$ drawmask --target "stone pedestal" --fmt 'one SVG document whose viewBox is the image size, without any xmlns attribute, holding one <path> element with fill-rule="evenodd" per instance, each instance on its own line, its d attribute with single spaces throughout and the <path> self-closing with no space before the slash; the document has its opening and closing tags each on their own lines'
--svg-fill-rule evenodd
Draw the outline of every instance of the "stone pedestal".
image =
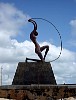
<svg viewBox="0 0 76 100">
<path fill-rule="evenodd" d="M 26 62 L 28 63 L 24 62 L 19 62 L 18 65 L 15 75 L 13 80 L 12 85 L 24 85 L 39 84 L 51 84 L 55 85 L 56 83 L 56 82 L 52 68 L 50 62 L 43 62 L 45 63 L 39 62 Z"/>
</svg>

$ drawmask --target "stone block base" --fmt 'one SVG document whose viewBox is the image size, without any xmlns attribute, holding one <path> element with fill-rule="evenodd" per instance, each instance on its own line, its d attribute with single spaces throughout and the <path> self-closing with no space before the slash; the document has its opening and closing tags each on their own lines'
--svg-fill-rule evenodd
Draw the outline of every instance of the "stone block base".
<svg viewBox="0 0 76 100">
<path fill-rule="evenodd" d="M 50 62 L 43 62 L 45 63 L 39 62 L 26 62 L 28 63 L 24 62 L 19 62 L 18 65 L 15 75 L 13 80 L 12 85 L 24 85 L 39 84 L 51 84 L 55 85 L 56 83 L 56 82 L 52 68 Z"/>
</svg>

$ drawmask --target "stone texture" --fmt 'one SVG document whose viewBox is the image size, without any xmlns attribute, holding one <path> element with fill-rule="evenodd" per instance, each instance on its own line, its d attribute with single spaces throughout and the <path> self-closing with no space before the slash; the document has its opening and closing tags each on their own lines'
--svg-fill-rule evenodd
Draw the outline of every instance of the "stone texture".
<svg viewBox="0 0 76 100">
<path fill-rule="evenodd" d="M 54 84 L 55 86 L 56 82 L 52 68 L 50 62 L 43 62 L 45 63 L 39 62 L 26 62 L 28 63 L 24 62 L 19 62 L 18 65 L 14 78 L 12 84 L 15 85 L 24 85 L 39 84 Z"/>
<path fill-rule="evenodd" d="M 35 99 L 40 100 L 76 100 L 76 85 L 72 86 L 74 85 L 53 85 L 43 84 L 45 85 L 39 84 L 35 84 L 31 85 L 6 85 L 0 86 L 0 98 L 17 99 L 15 100 L 27 100 L 25 99 L 30 100 L 37 100 Z M 65 92 L 66 91 L 68 92 Z M 30 99 L 27 99 L 28 98 Z M 65 99 L 62 99 L 63 98 Z"/>
</svg>

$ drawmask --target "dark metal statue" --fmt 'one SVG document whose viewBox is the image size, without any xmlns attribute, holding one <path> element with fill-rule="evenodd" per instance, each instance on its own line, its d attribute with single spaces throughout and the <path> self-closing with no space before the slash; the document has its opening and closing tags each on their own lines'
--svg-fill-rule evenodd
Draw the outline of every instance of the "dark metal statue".
<svg viewBox="0 0 76 100">
<path fill-rule="evenodd" d="M 35 45 L 35 53 L 38 55 L 42 62 L 46 61 L 45 60 L 45 58 L 49 50 L 49 46 L 47 45 L 40 47 L 40 46 L 36 40 L 36 36 L 38 36 L 38 32 L 36 31 L 37 29 L 37 23 L 32 19 L 30 19 L 27 21 L 33 23 L 34 27 L 34 28 L 30 35 L 30 38 Z M 45 49 L 46 49 L 44 57 L 43 57 L 41 52 L 44 50 Z"/>
</svg>

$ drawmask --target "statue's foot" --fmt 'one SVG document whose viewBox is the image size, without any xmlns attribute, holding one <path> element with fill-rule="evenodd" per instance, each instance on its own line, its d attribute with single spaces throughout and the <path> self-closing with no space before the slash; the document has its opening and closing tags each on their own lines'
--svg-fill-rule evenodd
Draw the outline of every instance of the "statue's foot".
<svg viewBox="0 0 76 100">
<path fill-rule="evenodd" d="M 26 64 L 28 59 L 26 56 Z"/>
</svg>

